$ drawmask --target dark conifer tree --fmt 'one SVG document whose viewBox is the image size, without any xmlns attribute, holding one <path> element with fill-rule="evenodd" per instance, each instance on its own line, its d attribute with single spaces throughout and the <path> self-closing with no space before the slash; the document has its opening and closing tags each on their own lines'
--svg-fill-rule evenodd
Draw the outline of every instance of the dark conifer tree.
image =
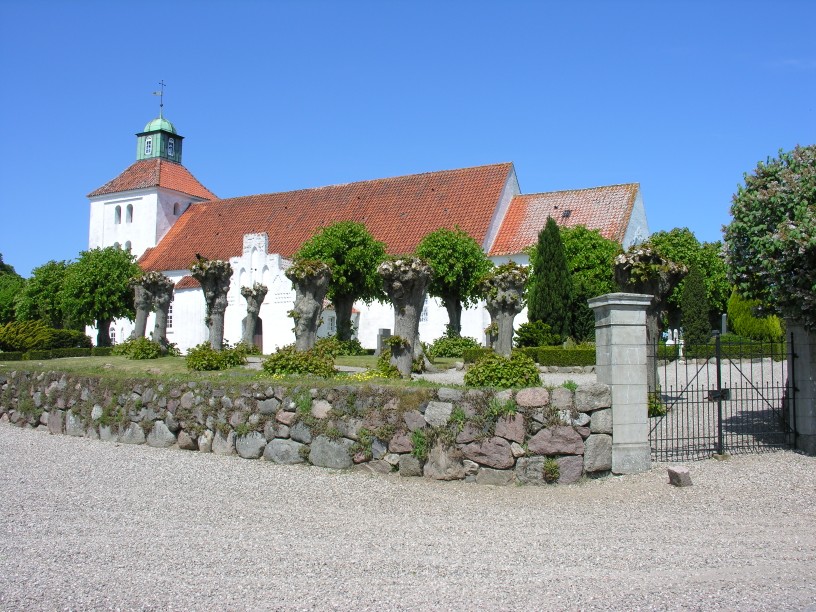
<svg viewBox="0 0 816 612">
<path fill-rule="evenodd" d="M 711 333 L 711 326 L 709 318 L 709 310 L 706 289 L 702 273 L 696 265 L 692 265 L 686 278 L 681 296 L 681 318 L 684 340 L 688 347 L 707 343 Z"/>
<path fill-rule="evenodd" d="M 550 216 L 545 226 L 539 233 L 538 242 L 531 259 L 531 274 L 528 286 L 528 317 L 530 321 L 541 321 L 549 325 L 552 331 L 563 336 L 568 336 L 570 329 L 570 307 L 572 295 L 572 284 L 560 232 L 556 223 Z"/>
</svg>

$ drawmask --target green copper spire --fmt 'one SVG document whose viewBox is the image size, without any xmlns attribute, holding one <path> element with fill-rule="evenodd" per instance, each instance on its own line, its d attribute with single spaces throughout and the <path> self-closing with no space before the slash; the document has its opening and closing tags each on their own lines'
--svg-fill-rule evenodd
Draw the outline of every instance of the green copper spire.
<svg viewBox="0 0 816 612">
<path fill-rule="evenodd" d="M 183 137 L 179 135 L 171 122 L 163 117 L 163 102 L 164 82 L 160 81 L 161 90 L 152 94 L 160 96 L 160 108 L 159 117 L 148 122 L 142 132 L 137 134 L 137 160 L 160 158 L 181 164 L 182 144 Z"/>
</svg>

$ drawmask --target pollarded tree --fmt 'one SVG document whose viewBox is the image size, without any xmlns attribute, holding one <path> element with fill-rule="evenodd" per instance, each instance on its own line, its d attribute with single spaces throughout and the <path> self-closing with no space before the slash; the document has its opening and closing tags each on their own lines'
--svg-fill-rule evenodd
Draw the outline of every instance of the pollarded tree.
<svg viewBox="0 0 816 612">
<path fill-rule="evenodd" d="M 323 309 L 323 302 L 328 289 L 331 277 L 331 270 L 323 261 L 298 259 L 286 270 L 285 274 L 293 283 L 296 295 L 292 315 L 295 323 L 294 332 L 296 337 L 295 348 L 299 351 L 309 351 L 315 346 L 320 317 Z"/>
<path fill-rule="evenodd" d="M 206 306 L 205 324 L 209 327 L 210 343 L 213 350 L 221 351 L 223 347 L 224 325 L 225 311 L 228 304 L 227 296 L 233 271 L 229 263 L 221 260 L 210 260 L 200 257 L 198 261 L 190 267 L 191 275 L 201 284 L 204 294 Z"/>
<path fill-rule="evenodd" d="M 170 279 L 159 272 L 154 271 L 147 274 L 148 280 L 146 286 L 147 290 L 152 296 L 152 309 L 155 313 L 154 329 L 152 335 L 152 341 L 158 344 L 161 348 L 162 354 L 166 354 L 169 347 L 169 342 L 166 336 L 170 306 L 173 300 L 174 290 L 175 283 Z"/>
<path fill-rule="evenodd" d="M 393 304 L 395 313 L 394 334 L 391 338 L 392 363 L 404 378 L 410 377 L 414 359 L 423 357 L 419 340 L 419 319 L 423 308 L 428 286 L 432 282 L 433 271 L 430 265 L 420 257 L 408 256 L 382 262 L 377 269 L 382 281 L 384 290 Z"/>
<path fill-rule="evenodd" d="M 343 221 L 327 226 L 303 244 L 294 257 L 298 259 L 323 261 L 330 267 L 332 275 L 327 295 L 334 307 L 337 319 L 337 337 L 341 340 L 351 340 L 353 333 L 351 318 L 353 305 L 356 300 L 361 300 L 367 303 L 384 298 L 376 268 L 385 259 L 385 249 L 384 244 L 374 239 L 362 223 Z"/>
<path fill-rule="evenodd" d="M 598 230 L 590 230 L 583 226 L 559 228 L 573 288 L 571 307 L 571 328 L 570 335 L 577 340 L 594 340 L 595 326 L 594 313 L 586 303 L 590 299 L 615 291 L 616 287 L 614 277 L 614 259 L 621 251 L 621 247 L 616 241 L 604 238 Z"/>
<path fill-rule="evenodd" d="M 568 336 L 570 332 L 570 312 L 572 300 L 572 283 L 558 226 L 552 218 L 548 217 L 546 225 L 539 233 L 537 245 L 531 256 L 531 267 L 527 293 L 528 315 L 529 321 L 540 321 L 550 326 L 553 332 L 563 336 Z"/>
<path fill-rule="evenodd" d="M 140 271 L 129 251 L 113 247 L 105 247 L 81 252 L 78 260 L 67 267 L 60 294 L 63 310 L 71 320 L 84 325 L 97 325 L 97 346 L 110 346 L 110 325 L 114 319 L 125 317 L 131 320 L 134 316 L 133 303 L 133 293 L 128 282 Z"/>
<path fill-rule="evenodd" d="M 76 322 L 70 321 L 63 307 L 61 299 L 61 292 L 69 262 L 52 260 L 33 269 L 31 278 L 28 279 L 24 287 L 15 300 L 15 315 L 17 320 L 41 320 L 48 326 L 54 328 L 70 328 L 79 327 Z"/>
<path fill-rule="evenodd" d="M 683 329 L 683 337 L 686 344 L 692 346 L 706 344 L 711 334 L 711 328 L 706 287 L 702 273 L 696 265 L 692 265 L 687 276 L 684 280 L 681 298 L 681 321 Z"/>
<path fill-rule="evenodd" d="M 492 345 L 496 353 L 506 356 L 510 356 L 513 338 L 513 323 L 515 316 L 524 309 L 524 290 L 528 277 L 528 269 L 511 261 L 492 270 L 479 282 L 479 291 L 485 300 L 486 307 L 491 317 L 491 335 L 495 340 Z"/>
<path fill-rule="evenodd" d="M 767 310 L 790 318 L 811 331 L 816 330 L 816 144 L 804 147 L 797 146 L 792 152 L 780 152 L 779 157 L 758 165 L 753 174 L 745 176 L 745 183 L 732 198 L 731 212 L 733 219 L 724 229 L 729 276 L 743 298 L 759 300 Z"/>
<path fill-rule="evenodd" d="M 476 241 L 457 226 L 454 230 L 442 228 L 430 233 L 424 237 L 417 247 L 416 254 L 427 261 L 433 270 L 433 279 L 428 290 L 428 294 L 440 298 L 448 313 L 449 321 L 448 329 L 452 335 L 459 336 L 461 332 L 461 317 L 462 309 L 476 303 L 480 297 L 477 290 L 478 281 L 488 272 L 492 264 Z"/>
<path fill-rule="evenodd" d="M 242 343 L 247 346 L 252 346 L 261 306 L 269 288 L 261 283 L 255 282 L 252 287 L 244 286 L 240 289 L 241 294 L 245 299 L 247 303 L 247 315 L 244 326 L 242 338 Z"/>
</svg>

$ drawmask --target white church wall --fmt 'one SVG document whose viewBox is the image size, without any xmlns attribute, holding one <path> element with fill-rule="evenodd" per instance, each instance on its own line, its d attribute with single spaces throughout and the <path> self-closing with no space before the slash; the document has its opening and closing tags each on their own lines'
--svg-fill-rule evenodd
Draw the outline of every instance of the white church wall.
<svg viewBox="0 0 816 612">
<path fill-rule="evenodd" d="M 131 252 L 138 258 L 148 248 L 156 245 L 156 234 L 155 234 L 158 197 L 154 190 L 135 190 L 93 200 L 92 199 L 89 240 L 89 248 L 105 247 L 118 245 L 122 248 L 130 247 Z"/>
</svg>

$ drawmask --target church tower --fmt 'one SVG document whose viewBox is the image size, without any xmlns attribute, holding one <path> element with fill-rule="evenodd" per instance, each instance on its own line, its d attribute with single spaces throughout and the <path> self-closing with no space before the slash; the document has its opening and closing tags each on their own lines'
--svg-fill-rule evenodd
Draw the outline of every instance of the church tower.
<svg viewBox="0 0 816 612">
<path fill-rule="evenodd" d="M 217 197 L 205 187 L 181 164 L 183 138 L 170 121 L 164 118 L 160 109 L 159 117 L 147 123 L 143 131 L 137 133 L 137 147 L 136 162 L 115 178 L 88 194 L 90 207 L 89 248 L 113 246 L 129 250 L 138 258 L 148 249 L 154 247 L 191 205 L 203 201 L 213 200 Z"/>
</svg>

